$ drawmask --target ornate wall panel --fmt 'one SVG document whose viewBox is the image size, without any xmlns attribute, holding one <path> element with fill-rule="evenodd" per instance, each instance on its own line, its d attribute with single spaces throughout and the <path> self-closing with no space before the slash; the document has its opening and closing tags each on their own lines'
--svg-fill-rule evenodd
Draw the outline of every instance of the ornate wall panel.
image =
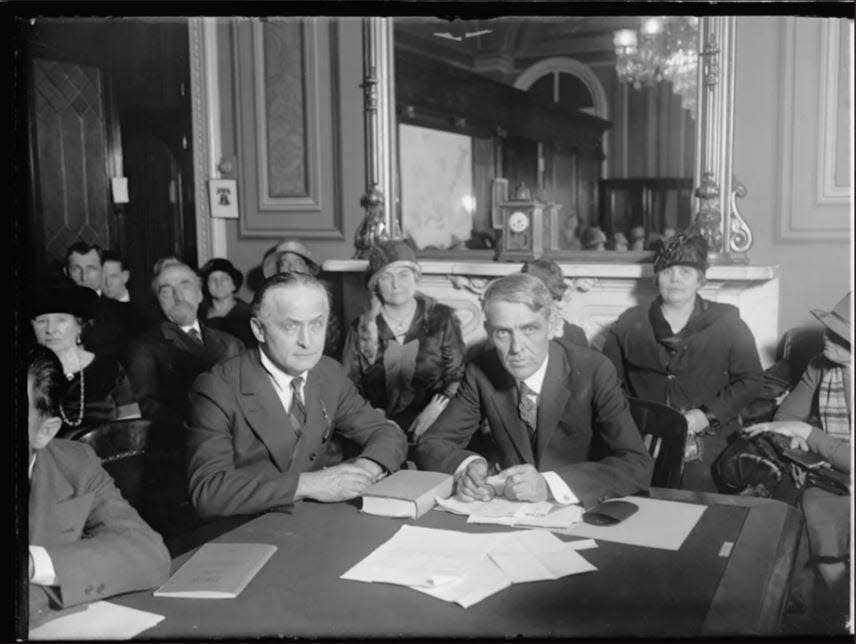
<svg viewBox="0 0 856 644">
<path fill-rule="evenodd" d="M 852 27 L 846 20 L 787 18 L 780 53 L 783 65 L 780 99 L 783 110 L 780 135 L 782 165 L 779 180 L 780 235 L 783 239 L 804 240 L 839 240 L 848 236 L 851 229 L 850 212 L 852 183 L 850 163 L 852 140 L 849 118 L 852 102 L 849 79 L 850 51 L 852 47 Z"/>
<path fill-rule="evenodd" d="M 307 238 L 343 239 L 341 198 L 338 191 L 340 174 L 338 94 L 339 82 L 336 27 L 333 22 L 325 18 L 236 20 L 234 27 L 235 42 L 236 110 L 239 126 L 238 154 L 239 196 L 241 201 L 240 234 L 245 237 L 278 237 L 288 233 Z"/>
</svg>

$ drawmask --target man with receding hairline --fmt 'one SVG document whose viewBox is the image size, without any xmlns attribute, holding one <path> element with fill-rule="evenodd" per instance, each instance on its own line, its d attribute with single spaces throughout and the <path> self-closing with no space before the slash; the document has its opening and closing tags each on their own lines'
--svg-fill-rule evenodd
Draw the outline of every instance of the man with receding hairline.
<svg viewBox="0 0 856 644">
<path fill-rule="evenodd" d="M 436 422 L 421 437 L 416 448 L 416 462 L 419 468 L 454 473 L 457 496 L 466 501 L 487 500 L 498 494 L 519 501 L 553 501 L 564 504 L 576 502 L 588 507 L 606 498 L 623 496 L 648 488 L 653 466 L 621 390 L 614 366 L 599 352 L 573 344 L 563 345 L 551 339 L 552 316 L 551 295 L 541 280 L 529 274 L 517 273 L 492 281 L 484 295 L 485 326 L 490 345 L 468 365 L 460 388 Z M 486 457 L 466 449 L 470 440 L 485 418 L 498 452 L 498 460 L 489 464 Z"/>
<path fill-rule="evenodd" d="M 407 441 L 401 429 L 361 397 L 340 364 L 323 354 L 330 299 L 322 283 L 312 276 L 298 273 L 283 273 L 270 276 L 256 292 L 252 305 L 251 328 L 260 345 L 214 367 L 196 380 L 190 392 L 189 476 L 191 497 L 199 515 L 205 518 L 279 510 L 305 498 L 332 503 L 353 498 L 381 477 L 398 469 L 407 454 Z M 325 448 L 336 432 L 358 445 L 362 451 L 354 460 L 324 468 Z"/>
</svg>

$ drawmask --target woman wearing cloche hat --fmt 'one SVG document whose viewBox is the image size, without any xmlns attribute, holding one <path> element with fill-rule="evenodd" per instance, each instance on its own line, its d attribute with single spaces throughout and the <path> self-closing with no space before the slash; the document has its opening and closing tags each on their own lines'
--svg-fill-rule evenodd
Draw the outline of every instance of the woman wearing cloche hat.
<svg viewBox="0 0 856 644">
<path fill-rule="evenodd" d="M 37 342 L 53 351 L 60 360 L 68 382 L 68 387 L 60 405 L 60 415 L 64 423 L 57 436 L 66 437 L 78 427 L 102 424 L 127 414 L 140 414 L 136 399 L 123 367 L 115 358 L 97 355 L 85 348 L 81 341 L 81 331 L 92 319 L 97 303 L 97 295 L 92 289 L 71 284 L 58 284 L 47 287 L 36 293 L 30 312 L 31 323 Z"/>
<path fill-rule="evenodd" d="M 360 392 L 374 406 L 380 408 L 406 432 L 412 444 L 431 425 L 456 391 L 464 373 L 464 346 L 460 325 L 451 308 L 418 291 L 421 270 L 413 250 L 405 242 L 393 241 L 379 244 L 370 251 L 367 281 L 371 302 L 369 311 L 353 321 L 348 333 L 342 362 Z"/>
<path fill-rule="evenodd" d="M 849 477 L 852 463 L 852 422 L 851 293 L 847 293 L 831 310 L 814 309 L 810 312 L 825 326 L 824 347 L 822 353 L 810 360 L 799 382 L 781 403 L 771 422 L 757 424 L 745 430 L 751 436 L 768 431 L 791 438 L 791 447 L 817 454 L 835 470 Z M 827 622 L 834 621 L 839 629 L 843 629 L 847 606 L 849 584 L 847 578 L 850 547 L 850 518 L 852 494 L 837 494 L 812 484 L 808 479 L 802 481 L 801 505 L 805 514 L 810 556 L 823 583 L 817 607 Z"/>
<path fill-rule="evenodd" d="M 204 295 L 204 299 L 199 308 L 198 317 L 208 326 L 228 333 L 240 339 L 247 348 L 258 345 L 250 327 L 251 312 L 249 304 L 236 295 L 243 282 L 243 274 L 227 259 L 215 258 L 208 261 L 200 270 Z"/>
<path fill-rule="evenodd" d="M 754 337 L 734 306 L 706 300 L 697 294 L 705 282 L 708 247 L 705 238 L 694 234 L 679 234 L 664 241 L 657 252 L 653 265 L 658 296 L 649 304 L 637 306 L 623 313 L 608 332 L 603 351 L 615 365 L 627 395 L 667 405 L 681 412 L 687 420 L 688 440 L 682 488 L 703 491 L 717 491 L 710 467 L 727 444 L 728 435 L 740 427 L 738 414 L 761 390 L 763 375 Z"/>
</svg>

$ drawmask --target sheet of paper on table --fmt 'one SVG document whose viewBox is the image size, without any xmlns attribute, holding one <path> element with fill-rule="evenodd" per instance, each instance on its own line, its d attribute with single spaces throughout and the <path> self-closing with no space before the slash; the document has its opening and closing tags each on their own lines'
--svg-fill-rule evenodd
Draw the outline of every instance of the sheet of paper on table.
<svg viewBox="0 0 856 644">
<path fill-rule="evenodd" d="M 457 514 L 468 515 L 468 523 L 495 524 L 513 526 L 527 526 L 549 528 L 567 528 L 581 520 L 583 509 L 578 505 L 561 505 L 549 502 L 527 502 L 513 501 L 499 497 L 486 502 L 478 501 L 466 502 L 453 498 L 437 499 L 437 508 Z"/>
<path fill-rule="evenodd" d="M 394 536 L 342 575 L 343 579 L 404 585 L 446 601 L 455 602 L 466 608 L 514 583 L 555 579 L 568 575 L 597 570 L 573 548 L 546 530 L 534 530 L 494 533 L 467 533 L 410 526 L 403 526 Z"/>
<path fill-rule="evenodd" d="M 684 541 L 698 522 L 707 506 L 682 502 L 631 496 L 620 499 L 637 505 L 639 511 L 617 524 L 609 526 L 592 525 L 582 522 L 562 530 L 554 530 L 560 534 L 566 534 L 634 545 L 675 551 L 679 550 Z"/>
<path fill-rule="evenodd" d="M 87 605 L 87 609 L 60 616 L 39 626 L 29 632 L 29 640 L 128 640 L 148 629 L 153 627 L 163 620 L 164 616 L 123 606 L 105 601 L 98 601 Z"/>
</svg>

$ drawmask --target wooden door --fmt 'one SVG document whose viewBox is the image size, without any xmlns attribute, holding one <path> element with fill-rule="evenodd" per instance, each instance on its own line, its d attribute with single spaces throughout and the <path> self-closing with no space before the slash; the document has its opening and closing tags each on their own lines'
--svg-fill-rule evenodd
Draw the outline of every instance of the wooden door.
<svg viewBox="0 0 856 644">
<path fill-rule="evenodd" d="M 33 57 L 33 100 L 31 104 L 34 128 L 34 187 L 36 208 L 32 220 L 34 239 L 42 241 L 41 249 L 47 262 L 62 262 L 67 247 L 79 238 L 109 249 L 114 241 L 115 231 L 111 230 L 111 217 L 108 154 L 108 131 L 105 110 L 105 93 L 101 69 L 93 66 Z"/>
</svg>

